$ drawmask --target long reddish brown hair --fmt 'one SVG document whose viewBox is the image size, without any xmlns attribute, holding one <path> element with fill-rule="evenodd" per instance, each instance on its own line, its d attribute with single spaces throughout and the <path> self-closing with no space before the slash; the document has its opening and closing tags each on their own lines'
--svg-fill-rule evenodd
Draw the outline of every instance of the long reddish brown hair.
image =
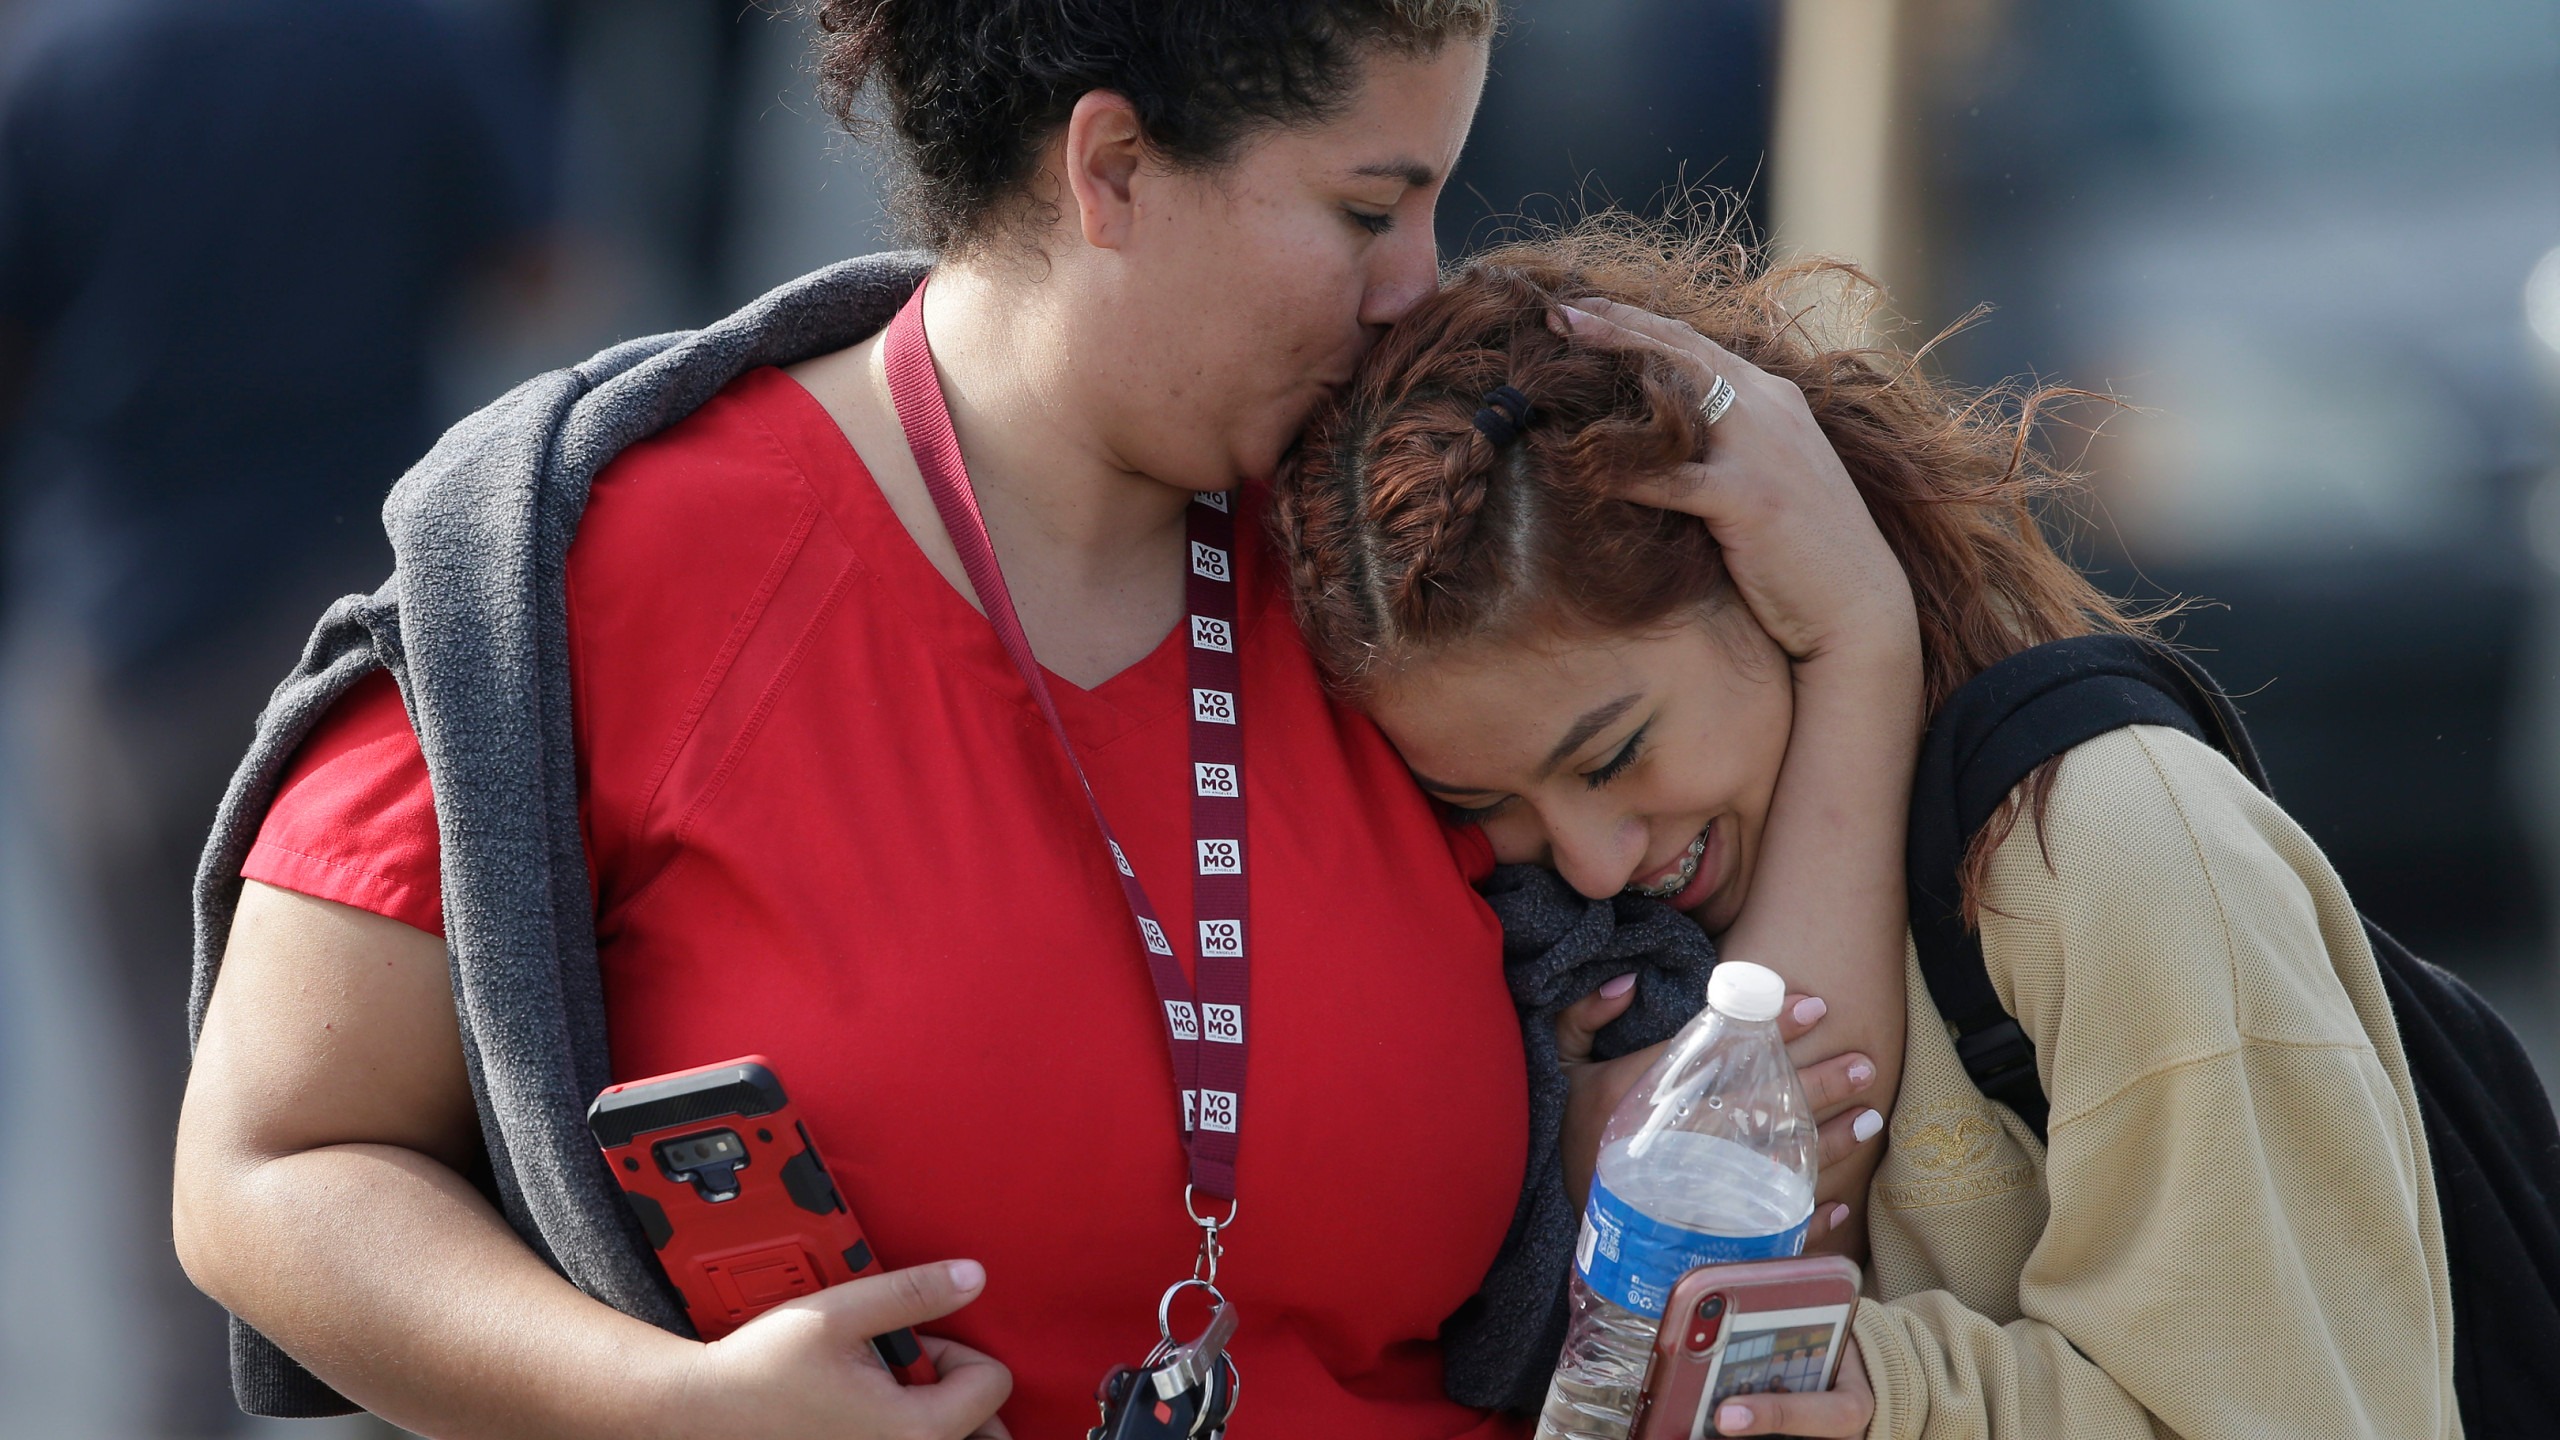
<svg viewBox="0 0 2560 1440">
<path fill-rule="evenodd" d="M 1338 401 L 1317 417 L 1276 480 L 1270 522 L 1293 579 L 1297 617 L 1328 680 L 1356 701 L 1400 665 L 1473 641 L 1644 631 L 1730 600 L 1718 546 L 1697 519 L 1617 498 L 1629 479 L 1705 458 L 1712 443 L 1692 371 L 1662 356 L 1571 343 L 1550 330 L 1548 316 L 1562 300 L 1602 296 L 1683 321 L 1756 366 L 1798 386 L 1909 577 L 1919 612 L 1927 714 L 1982 668 L 2037 643 L 2100 631 L 2144 633 L 2150 622 L 2101 592 L 2049 542 L 2042 521 L 2060 513 L 2047 499 L 2075 485 L 2035 444 L 2040 409 L 2058 392 L 1970 391 L 1930 375 L 1918 356 L 1823 338 L 1855 332 L 1876 296 L 1854 268 L 1821 259 L 1768 267 L 1755 249 L 1708 225 L 1651 225 L 1613 217 L 1477 256 L 1379 342 Z M 1506 383 L 1528 396 L 1535 416 L 1517 438 L 1498 446 L 1474 423 L 1487 392 Z M 1977 892 L 1980 864 L 2015 819 L 2004 814 L 1977 848 L 1966 891 Z"/>
</svg>

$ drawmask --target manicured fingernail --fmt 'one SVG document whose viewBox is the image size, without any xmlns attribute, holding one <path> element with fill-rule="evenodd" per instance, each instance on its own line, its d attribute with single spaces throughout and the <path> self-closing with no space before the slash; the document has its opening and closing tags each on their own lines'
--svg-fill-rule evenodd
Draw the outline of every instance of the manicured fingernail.
<svg viewBox="0 0 2560 1440">
<path fill-rule="evenodd" d="M 1751 1412 L 1741 1405 L 1727 1404 L 1718 1410 L 1716 1420 L 1718 1428 L 1729 1433 L 1752 1424 Z"/>
<path fill-rule="evenodd" d="M 1615 977 L 1601 986 L 1598 993 L 1605 998 L 1615 999 L 1627 993 L 1634 985 L 1637 977 L 1633 972 Z"/>
<path fill-rule="evenodd" d="M 1827 1003 L 1820 998 L 1809 996 L 1797 1003 L 1792 1012 L 1793 1017 L 1796 1023 L 1809 1026 L 1817 1022 L 1827 1014 Z"/>
<path fill-rule="evenodd" d="M 1561 313 L 1568 327 L 1579 329 L 1588 326 L 1595 317 L 1571 305 L 1561 306 Z"/>
<path fill-rule="evenodd" d="M 1851 1063 L 1846 1072 L 1847 1077 L 1853 1086 L 1864 1087 L 1873 1080 L 1875 1072 L 1871 1062 L 1859 1060 Z"/>
<path fill-rule="evenodd" d="M 949 1263 L 947 1269 L 948 1276 L 955 1289 L 964 1293 L 976 1291 L 984 1285 L 985 1271 L 981 1264 L 973 1260 L 956 1260 Z"/>
<path fill-rule="evenodd" d="M 1828 1217 L 1827 1228 L 1835 1230 L 1847 1222 L 1850 1214 L 1850 1207 L 1845 1204 L 1837 1204 L 1832 1209 Z"/>
<path fill-rule="evenodd" d="M 1856 1140 L 1862 1143 L 1875 1137 L 1884 1127 L 1884 1117 L 1875 1109 L 1868 1109 L 1861 1112 L 1853 1122 L 1852 1133 Z"/>
</svg>

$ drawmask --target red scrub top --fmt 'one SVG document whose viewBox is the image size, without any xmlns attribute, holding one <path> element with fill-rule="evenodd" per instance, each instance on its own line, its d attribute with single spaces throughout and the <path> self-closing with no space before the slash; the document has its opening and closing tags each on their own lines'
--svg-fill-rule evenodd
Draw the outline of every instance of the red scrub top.
<svg viewBox="0 0 2560 1440">
<path fill-rule="evenodd" d="M 989 625 L 920 553 L 831 417 L 790 377 L 763 368 L 602 472 L 568 562 L 574 717 L 614 1078 L 620 1082 L 760 1051 L 774 1060 L 879 1252 L 891 1265 L 967 1256 L 988 1266 L 983 1298 L 930 1329 L 994 1354 L 1017 1378 L 1003 1418 L 1020 1440 L 1072 1440 L 1093 1423 L 1096 1380 L 1153 1344 L 1156 1297 L 1191 1267 L 1199 1233 L 1181 1212 L 1185 1165 L 1162 1019 L 1122 896 L 1069 767 Z M 1374 727 L 1326 700 L 1267 550 L 1239 544 L 1251 883 L 1253 1045 L 1240 1134 L 1239 1212 L 1220 1280 L 1243 1314 L 1237 1440 L 1416 1440 L 1525 1434 L 1444 1398 L 1436 1332 L 1479 1283 L 1509 1226 L 1526 1162 L 1525 1076 L 1493 918 L 1466 882 L 1491 859 L 1475 832 L 1445 830 Z M 438 847 L 428 774 L 394 686 L 378 675 L 345 697 L 297 756 L 243 874 L 441 931 Z M 1073 744 L 1172 936 L 1192 936 L 1186 658 L 1179 629 L 1146 658 L 1091 691 L 1049 678 Z M 1239 532 L 1260 536 L 1251 496 Z"/>
</svg>

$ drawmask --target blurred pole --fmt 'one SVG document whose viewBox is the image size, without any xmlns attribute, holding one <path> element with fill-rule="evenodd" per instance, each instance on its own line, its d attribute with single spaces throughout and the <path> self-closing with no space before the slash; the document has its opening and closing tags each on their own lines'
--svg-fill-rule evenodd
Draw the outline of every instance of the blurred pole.
<svg viewBox="0 0 2560 1440">
<path fill-rule="evenodd" d="M 1773 239 L 1781 255 L 1825 255 L 1853 261 L 1885 287 L 1902 315 L 1919 313 L 1922 281 L 1920 219 L 1910 118 L 1914 87 L 1907 29 L 1913 21 L 1914 0 L 1787 0 L 1781 29 L 1771 163 Z"/>
</svg>

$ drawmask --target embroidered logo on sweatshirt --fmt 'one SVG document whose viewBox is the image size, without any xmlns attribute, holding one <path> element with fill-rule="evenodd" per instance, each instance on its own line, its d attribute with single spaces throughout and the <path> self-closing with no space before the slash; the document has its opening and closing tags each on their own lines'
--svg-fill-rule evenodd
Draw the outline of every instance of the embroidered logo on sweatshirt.
<svg viewBox="0 0 2560 1440">
<path fill-rule="evenodd" d="M 1897 1116 L 1893 1126 L 1886 1162 L 1874 1189 L 1879 1200 L 1892 1207 L 1908 1209 L 1959 1203 L 2030 1188 L 2035 1184 L 2033 1165 L 2025 1162 L 1993 1116 L 1983 1110 L 1952 1105 L 1939 1105 Z"/>
</svg>

